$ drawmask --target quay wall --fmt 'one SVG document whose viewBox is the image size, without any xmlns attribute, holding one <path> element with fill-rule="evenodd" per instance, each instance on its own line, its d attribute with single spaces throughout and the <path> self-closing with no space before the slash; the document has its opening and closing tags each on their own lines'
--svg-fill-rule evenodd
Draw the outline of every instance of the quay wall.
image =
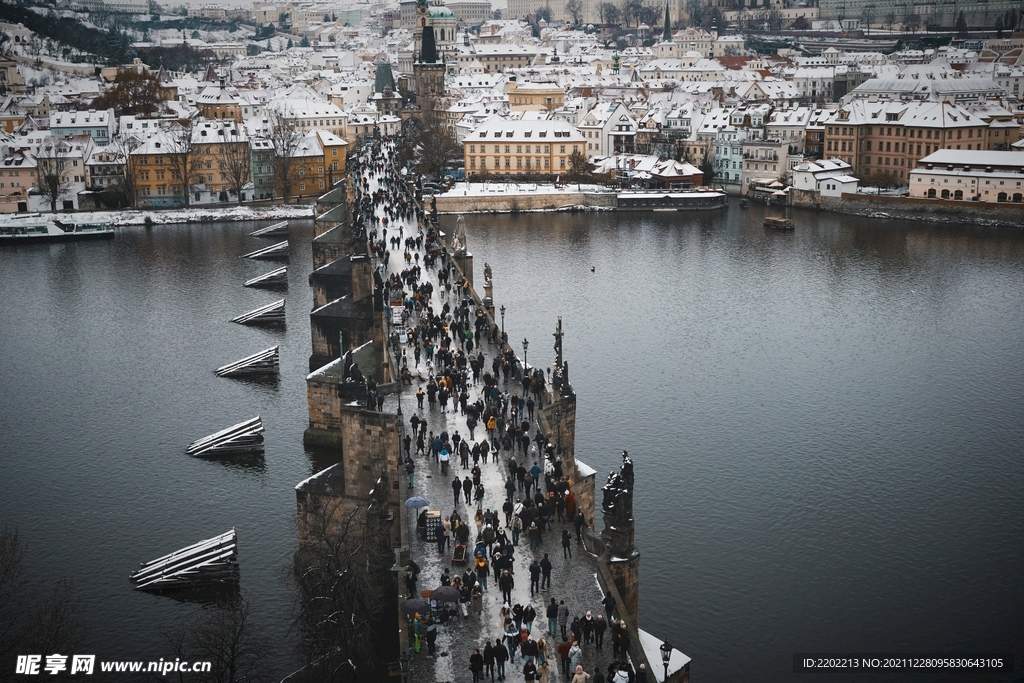
<svg viewBox="0 0 1024 683">
<path fill-rule="evenodd" d="M 437 197 L 437 213 L 450 214 L 477 212 L 509 212 L 567 210 L 575 208 L 598 209 L 611 209 L 617 206 L 617 196 L 613 193 L 568 191 L 560 193 L 489 193 L 485 195 L 466 195 L 446 194 Z"/>
<path fill-rule="evenodd" d="M 791 202 L 793 206 L 875 218 L 892 218 L 917 221 L 929 221 L 960 224 L 967 222 L 982 225 L 1002 225 L 1021 226 L 1024 207 L 1018 204 L 993 204 L 969 201 L 938 200 L 922 198 L 877 196 L 845 193 L 840 198 L 820 197 L 817 193 L 793 189 Z"/>
</svg>

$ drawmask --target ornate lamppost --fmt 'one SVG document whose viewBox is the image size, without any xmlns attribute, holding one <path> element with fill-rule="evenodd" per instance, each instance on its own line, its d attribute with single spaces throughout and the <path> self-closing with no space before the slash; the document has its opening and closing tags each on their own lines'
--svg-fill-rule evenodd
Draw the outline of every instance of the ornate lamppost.
<svg viewBox="0 0 1024 683">
<path fill-rule="evenodd" d="M 673 647 L 665 640 L 660 647 L 661 656 L 664 668 L 664 680 L 667 681 L 668 677 L 668 669 Z"/>
<path fill-rule="evenodd" d="M 527 352 L 529 344 L 528 340 L 524 336 L 524 339 L 522 343 L 524 351 L 524 375 L 528 369 L 527 356 Z"/>
<path fill-rule="evenodd" d="M 504 320 L 506 309 L 503 304 L 499 309 L 501 317 L 501 328 L 502 340 L 504 341 L 505 336 L 504 325 Z"/>
</svg>

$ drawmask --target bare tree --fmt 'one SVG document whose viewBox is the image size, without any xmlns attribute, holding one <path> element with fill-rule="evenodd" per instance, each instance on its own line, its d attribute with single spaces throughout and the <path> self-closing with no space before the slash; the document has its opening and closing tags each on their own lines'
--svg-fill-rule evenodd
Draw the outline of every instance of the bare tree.
<svg viewBox="0 0 1024 683">
<path fill-rule="evenodd" d="M 302 507 L 300 522 L 300 548 L 295 557 L 296 612 L 294 624 L 301 637 L 301 653 L 307 663 L 298 679 L 322 681 L 344 681 L 352 679 L 355 670 L 365 671 L 379 664 L 384 652 L 380 645 L 379 634 L 395 626 L 388 622 L 388 596 L 395 588 L 389 584 L 395 580 L 389 569 L 394 559 L 388 525 L 380 513 L 387 508 L 338 496 L 309 494 Z M 377 486 L 386 498 L 388 494 L 387 480 L 382 478 L 383 486 Z"/>
<path fill-rule="evenodd" d="M 691 25 L 696 26 L 701 26 L 703 23 L 707 9 L 704 0 L 687 0 L 686 5 L 686 11 L 690 18 Z"/>
<path fill-rule="evenodd" d="M 66 195 L 71 186 L 68 176 L 65 172 L 65 168 L 69 149 L 63 141 L 50 137 L 44 140 L 40 147 L 40 151 L 36 158 L 37 166 L 37 188 L 40 194 L 50 202 L 51 211 L 56 212 L 58 203 L 62 196 Z"/>
<path fill-rule="evenodd" d="M 73 584 L 68 580 L 59 581 L 48 595 L 42 595 L 40 588 L 25 577 L 23 563 L 27 545 L 15 530 L 5 528 L 0 535 L 0 681 L 14 681 L 14 668 L 13 655 L 29 653 L 71 653 L 82 641 L 83 629 L 77 617 L 78 603 L 74 595 Z"/>
<path fill-rule="evenodd" d="M 291 197 L 298 162 L 296 155 L 304 136 L 281 112 L 273 111 L 269 118 L 269 130 L 270 140 L 274 150 L 274 163 L 275 179 L 282 199 L 286 204 Z"/>
<path fill-rule="evenodd" d="M 234 140 L 226 140 L 223 147 L 222 160 L 231 190 L 235 193 L 237 201 L 242 202 L 242 191 L 245 185 L 249 182 L 251 173 L 251 165 L 250 148 L 248 142 L 235 136 Z"/>
<path fill-rule="evenodd" d="M 580 24 L 582 15 L 582 0 L 568 0 L 565 4 L 564 10 L 566 15 L 572 22 L 573 26 L 577 26 Z"/>
<path fill-rule="evenodd" d="M 193 143 L 193 124 L 191 120 L 187 125 L 180 126 L 172 130 L 166 139 L 168 150 L 167 158 L 171 167 L 172 180 L 182 193 L 185 207 L 190 206 L 191 200 L 191 188 L 197 174 L 198 166 L 198 153 Z"/>
<path fill-rule="evenodd" d="M 424 126 L 418 130 L 418 138 L 415 143 L 416 163 L 417 170 L 426 175 L 440 176 L 450 169 L 456 167 L 462 159 L 462 149 L 449 128 L 443 123 L 437 120 L 428 120 Z"/>
<path fill-rule="evenodd" d="M 905 27 L 911 31 L 912 33 L 916 33 L 917 29 L 919 29 L 921 25 L 921 17 L 916 13 L 908 16 L 905 20 Z"/>
<path fill-rule="evenodd" d="M 610 2 L 603 2 L 598 7 L 599 15 L 602 23 L 607 24 L 615 24 L 619 22 L 621 17 L 621 13 L 618 7 L 614 4 Z"/>
<path fill-rule="evenodd" d="M 184 660 L 211 662 L 210 672 L 178 674 L 180 681 L 199 681 L 203 683 L 257 683 L 268 679 L 267 655 L 270 644 L 269 639 L 263 635 L 254 616 L 254 609 L 249 601 L 243 598 L 218 605 L 199 614 L 166 634 L 167 640 L 176 656 Z"/>
<path fill-rule="evenodd" d="M 115 136 L 108 145 L 106 149 L 114 155 L 118 163 L 122 164 L 122 173 L 118 175 L 116 188 L 130 207 L 135 207 L 137 199 L 142 166 L 137 159 L 132 157 L 131 152 L 138 144 L 134 138 L 119 136 Z"/>
<path fill-rule="evenodd" d="M 896 21 L 896 16 L 895 12 L 889 11 L 885 17 L 885 21 L 888 31 L 891 32 Z"/>
<path fill-rule="evenodd" d="M 586 155 L 581 151 L 577 149 L 568 156 L 569 177 L 570 181 L 576 181 L 578 186 L 578 190 L 580 190 L 580 184 L 582 180 L 587 174 L 589 167 Z"/>
<path fill-rule="evenodd" d="M 868 34 L 870 35 L 871 25 L 874 21 L 875 17 L 874 10 L 869 7 L 865 7 L 861 14 L 861 20 L 865 25 Z"/>
</svg>

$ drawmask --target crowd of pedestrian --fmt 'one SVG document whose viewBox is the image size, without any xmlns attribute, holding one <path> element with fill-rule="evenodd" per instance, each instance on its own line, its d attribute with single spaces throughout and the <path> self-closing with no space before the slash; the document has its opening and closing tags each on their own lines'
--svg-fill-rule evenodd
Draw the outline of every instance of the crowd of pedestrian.
<svg viewBox="0 0 1024 683">
<path fill-rule="evenodd" d="M 482 615 L 485 593 L 500 594 L 499 623 L 481 624 L 481 639 L 467 663 L 474 682 L 504 680 L 509 672 L 521 673 L 524 681 L 547 683 L 560 677 L 573 683 L 644 683 L 647 673 L 628 665 L 629 633 L 624 622 L 614 617 L 615 600 L 608 594 L 600 608 L 573 614 L 564 600 L 551 596 L 554 565 L 549 556 L 561 549 L 563 562 L 573 561 L 573 548 L 581 545 L 588 523 L 554 446 L 537 421 L 538 409 L 543 408 L 548 378 L 543 370 L 525 368 L 486 313 L 469 294 L 470 283 L 454 269 L 438 233 L 390 160 L 390 142 L 384 137 L 357 158 L 354 224 L 364 228 L 378 263 L 375 294 L 393 310 L 400 309 L 401 326 L 390 335 L 391 350 L 401 365 L 402 378 L 421 377 L 409 431 L 403 440 L 404 466 L 410 488 L 414 486 L 414 471 L 423 465 L 451 479 L 452 512 L 431 523 L 438 554 L 460 553 L 465 562 L 462 573 L 442 572 L 441 585 L 454 587 L 469 612 Z M 437 614 L 412 616 L 409 633 L 417 653 L 425 641 L 427 657 L 435 657 L 438 622 L 447 621 L 447 609 Z M 520 552 L 528 568 L 531 602 L 514 601 L 516 556 Z M 613 662 L 602 671 L 596 665 L 596 653 L 603 649 L 606 638 L 611 641 Z M 483 475 L 486 467 L 499 474 L 501 488 L 488 490 Z M 444 427 L 453 413 L 464 419 L 465 433 Z M 368 393 L 367 406 L 381 409 L 382 395 Z M 407 596 L 415 597 L 416 579 L 406 577 Z M 401 253 L 401 261 L 391 270 L 391 252 Z M 419 514 L 419 528 L 426 533 L 426 511 Z"/>
</svg>

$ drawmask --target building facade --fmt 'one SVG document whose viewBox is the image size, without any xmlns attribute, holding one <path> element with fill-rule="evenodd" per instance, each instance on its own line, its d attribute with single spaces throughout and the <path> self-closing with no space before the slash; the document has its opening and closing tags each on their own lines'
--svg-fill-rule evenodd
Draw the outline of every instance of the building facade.
<svg viewBox="0 0 1024 683">
<path fill-rule="evenodd" d="M 463 142 L 464 166 L 467 177 L 483 175 L 545 175 L 554 176 L 566 174 L 570 167 L 569 157 L 574 152 L 585 152 L 586 140 L 580 132 L 567 122 L 554 120 L 534 121 L 516 121 L 495 118 L 483 124 L 466 137 Z"/>
</svg>

